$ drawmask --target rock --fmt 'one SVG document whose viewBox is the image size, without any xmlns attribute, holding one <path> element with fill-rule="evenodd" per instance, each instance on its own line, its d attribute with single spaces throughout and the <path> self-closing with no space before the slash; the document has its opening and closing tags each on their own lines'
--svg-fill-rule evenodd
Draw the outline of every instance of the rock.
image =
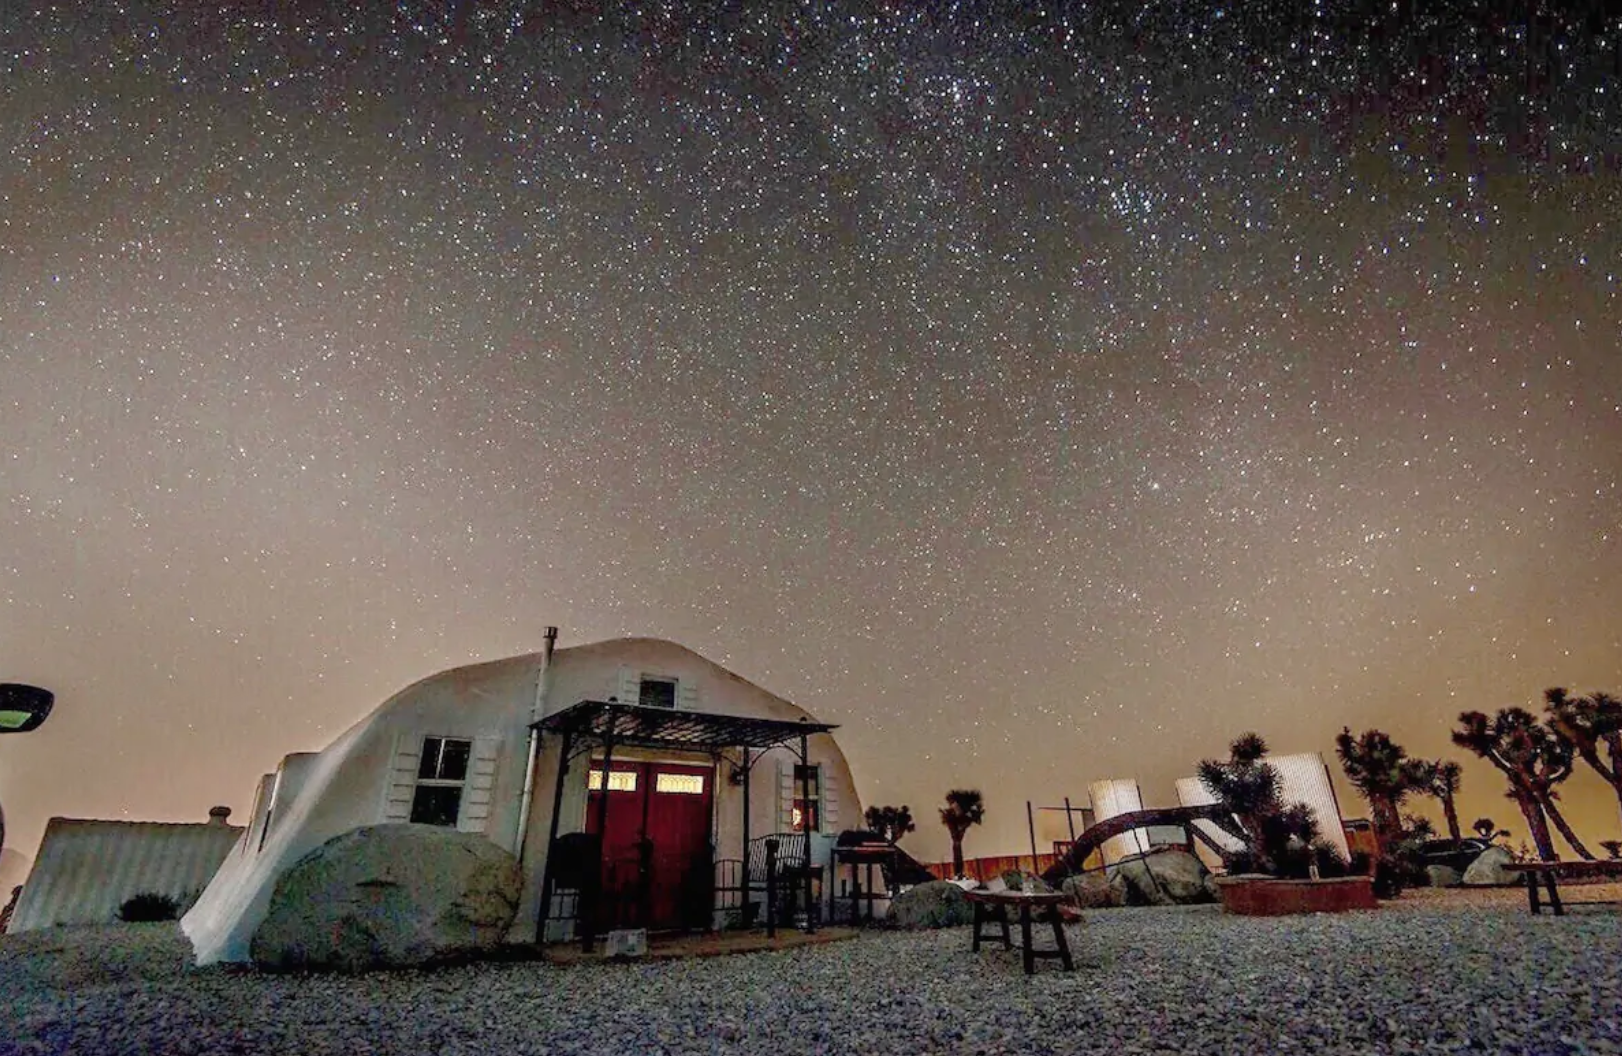
<svg viewBox="0 0 1622 1056">
<path fill-rule="evenodd" d="M 1463 874 L 1462 883 L 1466 886 L 1501 886 L 1522 883 L 1518 874 L 1512 873 L 1502 867 L 1513 861 L 1513 856 L 1506 847 L 1492 846 L 1483 851 L 1472 861 Z"/>
<path fill-rule="evenodd" d="M 1125 905 L 1179 905 L 1211 902 L 1214 898 L 1206 880 L 1210 873 L 1198 858 L 1187 852 L 1174 849 L 1163 849 L 1118 863 L 1109 868 L 1111 886 Z"/>
<path fill-rule="evenodd" d="M 1000 876 L 1007 890 L 1041 892 L 1050 892 L 1054 890 L 1037 874 L 1016 869 L 1010 869 L 1003 872 Z"/>
<path fill-rule="evenodd" d="M 495 948 L 514 918 L 522 886 L 522 872 L 513 856 L 481 835 L 428 825 L 389 824 L 358 828 L 335 838 L 303 857 L 277 881 L 266 917 L 250 941 L 250 956 L 260 968 L 275 970 L 327 969 L 349 971 L 411 967 L 465 959 Z"/>
<path fill-rule="evenodd" d="M 931 929 L 970 924 L 973 920 L 973 908 L 961 887 L 947 881 L 934 881 L 918 885 L 896 896 L 891 903 L 888 919 L 895 927 L 911 929 Z"/>
<path fill-rule="evenodd" d="M 1067 877 L 1061 885 L 1061 889 L 1079 909 L 1105 908 L 1124 905 L 1123 894 L 1113 886 L 1110 877 L 1102 871 L 1094 871 L 1075 876 Z"/>
<path fill-rule="evenodd" d="M 1430 887 L 1441 888 L 1459 887 L 1462 882 L 1462 875 L 1458 870 L 1446 865 L 1432 865 L 1425 868 Z"/>
</svg>

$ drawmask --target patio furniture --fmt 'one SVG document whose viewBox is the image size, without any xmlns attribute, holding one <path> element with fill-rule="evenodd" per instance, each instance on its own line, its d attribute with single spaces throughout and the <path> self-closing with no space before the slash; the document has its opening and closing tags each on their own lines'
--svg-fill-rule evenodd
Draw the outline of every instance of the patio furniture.
<svg viewBox="0 0 1622 1056">
<path fill-rule="evenodd" d="M 1023 965 L 1026 974 L 1034 973 L 1036 959 L 1058 958 L 1066 971 L 1073 970 L 1074 966 L 1059 912 L 1060 907 L 1068 902 L 1068 896 L 1060 892 L 995 891 L 976 889 L 965 893 L 974 908 L 974 926 L 972 951 L 979 952 L 985 925 L 998 924 L 1005 949 L 1013 949 L 1010 931 L 1009 909 L 1018 907 Z M 1039 950 L 1034 947 L 1032 939 L 1032 924 L 1033 916 L 1040 922 L 1051 923 L 1055 948 Z"/>
<path fill-rule="evenodd" d="M 1557 879 L 1582 880 L 1622 879 L 1622 860 L 1585 860 L 1521 863 L 1506 863 L 1503 867 L 1506 871 L 1524 874 L 1530 911 L 1534 916 L 1541 913 L 1539 881 L 1546 890 L 1548 903 L 1554 915 L 1565 915 L 1565 906 L 1558 891 Z M 1582 904 L 1620 904 L 1615 900 L 1585 900 Z"/>
<path fill-rule="evenodd" d="M 781 924 L 791 924 L 801 903 L 806 901 L 806 930 L 814 931 L 818 923 L 822 870 L 808 861 L 806 832 L 786 832 L 755 838 L 748 843 L 746 860 L 726 859 L 717 861 L 717 894 L 737 897 L 737 905 L 724 907 L 739 909 L 744 927 L 754 927 L 757 906 L 761 906 L 769 936 Z"/>
<path fill-rule="evenodd" d="M 851 844 L 835 847 L 832 858 L 836 870 L 841 866 L 849 866 L 851 873 L 848 887 L 839 897 L 841 901 L 848 900 L 850 907 L 850 923 L 855 924 L 863 920 L 863 906 L 866 906 L 866 920 L 874 920 L 876 901 L 889 899 L 891 895 L 890 878 L 895 871 L 895 863 L 898 852 L 894 846 L 880 842 Z M 878 869 L 878 881 L 874 879 Z"/>
</svg>

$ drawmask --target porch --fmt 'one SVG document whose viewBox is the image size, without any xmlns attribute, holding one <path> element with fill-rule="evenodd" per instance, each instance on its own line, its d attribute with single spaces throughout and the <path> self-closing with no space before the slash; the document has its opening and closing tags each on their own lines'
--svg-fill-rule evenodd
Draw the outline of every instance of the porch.
<svg viewBox="0 0 1622 1056">
<path fill-rule="evenodd" d="M 837 728 L 829 724 L 623 704 L 612 701 L 583 701 L 531 724 L 538 737 L 555 739 L 558 758 L 535 932 L 538 945 L 548 938 L 548 925 L 570 921 L 582 952 L 589 955 L 599 934 L 614 928 L 645 928 L 657 932 L 712 932 L 724 921 L 748 928 L 764 922 L 769 935 L 780 925 L 795 924 L 814 934 L 831 887 L 831 863 L 818 849 L 831 839 L 815 832 L 811 816 L 796 817 L 797 831 L 751 833 L 751 771 L 766 754 L 784 748 L 795 759 L 796 803 L 815 801 L 809 739 Z M 585 786 L 585 815 L 564 826 L 565 789 Z M 741 822 L 736 835 L 720 831 L 721 807 L 741 798 Z"/>
</svg>

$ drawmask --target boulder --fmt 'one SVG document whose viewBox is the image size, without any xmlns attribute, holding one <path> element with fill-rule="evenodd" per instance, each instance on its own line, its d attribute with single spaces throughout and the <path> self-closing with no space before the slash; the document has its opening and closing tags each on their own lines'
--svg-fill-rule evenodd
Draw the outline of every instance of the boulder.
<svg viewBox="0 0 1622 1056">
<path fill-rule="evenodd" d="M 1426 867 L 1429 886 L 1437 888 L 1448 888 L 1460 886 L 1462 882 L 1462 874 L 1456 869 L 1449 866 L 1434 864 Z"/>
<path fill-rule="evenodd" d="M 1472 861 L 1463 874 L 1462 883 L 1466 886 L 1501 886 L 1522 883 L 1520 876 L 1503 868 L 1514 860 L 1510 850 L 1500 846 L 1492 846 L 1483 851 Z"/>
<path fill-rule="evenodd" d="M 887 920 L 896 927 L 911 929 L 932 929 L 971 924 L 973 920 L 973 907 L 960 885 L 945 881 L 931 881 L 911 888 L 892 899 Z"/>
<path fill-rule="evenodd" d="M 336 970 L 353 972 L 410 967 L 463 960 L 491 950 L 501 941 L 516 913 L 523 877 L 514 857 L 481 835 L 428 825 L 387 824 L 356 829 L 336 837 L 299 860 L 277 881 L 266 916 L 251 940 L 250 955 L 257 966 L 271 970 Z"/>
<path fill-rule="evenodd" d="M 1063 881 L 1061 889 L 1079 909 L 1107 908 L 1123 905 L 1123 893 L 1113 886 L 1110 878 L 1102 871 L 1095 871 L 1069 877 Z"/>
<path fill-rule="evenodd" d="M 1207 903 L 1214 900 L 1208 881 L 1209 872 L 1200 860 L 1189 852 L 1173 849 L 1163 849 L 1118 863 L 1108 869 L 1111 886 L 1123 905 L 1173 905 Z"/>
<path fill-rule="evenodd" d="M 1009 869 L 999 875 L 1007 890 L 1041 892 L 1050 892 L 1054 890 L 1038 875 L 1016 869 Z"/>
</svg>

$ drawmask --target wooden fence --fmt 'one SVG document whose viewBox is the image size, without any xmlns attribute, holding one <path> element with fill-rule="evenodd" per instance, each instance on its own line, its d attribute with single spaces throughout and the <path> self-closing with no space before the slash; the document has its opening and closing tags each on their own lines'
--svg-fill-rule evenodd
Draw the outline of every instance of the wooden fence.
<svg viewBox="0 0 1622 1056">
<path fill-rule="evenodd" d="M 966 859 L 964 863 L 965 876 L 983 882 L 997 877 L 1007 870 L 1016 869 L 1040 874 L 1056 863 L 1057 857 L 1051 853 L 1034 856 L 1027 854 Z M 948 879 L 953 877 L 953 863 L 949 861 L 929 864 L 925 867 L 937 878 Z"/>
</svg>

